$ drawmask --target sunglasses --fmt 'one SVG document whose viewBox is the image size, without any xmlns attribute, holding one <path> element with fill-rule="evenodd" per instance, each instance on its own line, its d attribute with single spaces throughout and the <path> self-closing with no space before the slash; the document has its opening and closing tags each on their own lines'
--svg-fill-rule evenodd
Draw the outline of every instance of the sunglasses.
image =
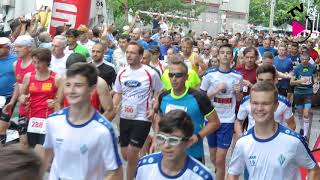
<svg viewBox="0 0 320 180">
<path fill-rule="evenodd" d="M 176 77 L 176 78 L 180 78 L 184 76 L 184 73 L 168 73 L 170 79 L 171 78 Z"/>
<path fill-rule="evenodd" d="M 203 49 L 206 50 L 210 50 L 210 48 L 205 48 L 207 49 Z"/>
<path fill-rule="evenodd" d="M 188 138 L 184 137 L 169 136 L 162 134 L 157 134 L 156 137 L 156 141 L 158 145 L 163 145 L 166 141 L 169 146 L 177 146 L 188 140 Z"/>
</svg>

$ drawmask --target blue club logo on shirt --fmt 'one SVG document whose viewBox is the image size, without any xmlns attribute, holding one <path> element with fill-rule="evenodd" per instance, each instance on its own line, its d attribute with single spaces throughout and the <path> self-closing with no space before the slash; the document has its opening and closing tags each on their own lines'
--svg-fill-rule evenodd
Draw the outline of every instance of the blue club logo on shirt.
<svg viewBox="0 0 320 180">
<path fill-rule="evenodd" d="M 278 160 L 281 166 L 282 166 L 286 159 L 282 154 L 278 157 Z"/>
<path fill-rule="evenodd" d="M 249 156 L 249 160 L 250 166 L 256 166 L 257 157 L 254 155 L 253 156 Z"/>
<path fill-rule="evenodd" d="M 81 154 L 83 154 L 87 152 L 88 150 L 88 148 L 86 144 L 82 144 L 80 147 Z"/>
</svg>

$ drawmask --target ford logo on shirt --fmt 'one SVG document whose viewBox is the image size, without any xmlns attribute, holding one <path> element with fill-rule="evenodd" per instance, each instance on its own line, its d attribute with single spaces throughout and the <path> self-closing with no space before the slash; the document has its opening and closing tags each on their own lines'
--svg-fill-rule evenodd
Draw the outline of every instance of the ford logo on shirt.
<svg viewBox="0 0 320 180">
<path fill-rule="evenodd" d="M 141 83 L 139 81 L 133 80 L 128 80 L 130 81 L 125 81 L 124 84 L 125 86 L 130 87 L 137 87 L 141 86 Z"/>
</svg>

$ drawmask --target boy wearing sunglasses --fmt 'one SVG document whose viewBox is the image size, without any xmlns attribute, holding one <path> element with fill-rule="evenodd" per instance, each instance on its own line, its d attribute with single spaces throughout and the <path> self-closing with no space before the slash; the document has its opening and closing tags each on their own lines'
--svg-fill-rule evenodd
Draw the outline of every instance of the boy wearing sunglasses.
<svg viewBox="0 0 320 180">
<path fill-rule="evenodd" d="M 188 78 L 188 67 L 182 60 L 177 57 L 172 63 L 169 67 L 169 75 L 172 89 L 164 91 L 160 94 L 158 100 L 155 105 L 155 112 L 161 111 L 159 115 L 163 115 L 167 113 L 172 110 L 177 109 L 184 110 L 191 117 L 194 127 L 193 135 L 189 138 L 193 143 L 187 151 L 187 154 L 192 156 L 200 161 L 204 162 L 204 151 L 202 138 L 213 132 L 220 127 L 220 123 L 218 117 L 215 110 L 206 94 L 201 92 L 184 84 Z M 203 127 L 205 117 L 208 121 L 208 125 Z M 155 128 L 157 132 L 157 122 L 154 122 Z"/>
<path fill-rule="evenodd" d="M 172 110 L 162 117 L 162 118 L 159 122 L 159 132 L 155 135 L 156 139 L 157 147 L 162 151 L 159 153 L 155 153 L 144 157 L 140 159 L 137 169 L 136 174 L 136 180 L 141 180 L 146 178 L 151 179 L 168 179 L 191 180 L 214 180 L 209 170 L 202 164 L 198 161 L 192 157 L 187 155 L 186 152 L 187 148 L 192 144 L 191 138 L 193 134 L 193 123 L 190 117 L 187 113 L 182 110 Z"/>
</svg>

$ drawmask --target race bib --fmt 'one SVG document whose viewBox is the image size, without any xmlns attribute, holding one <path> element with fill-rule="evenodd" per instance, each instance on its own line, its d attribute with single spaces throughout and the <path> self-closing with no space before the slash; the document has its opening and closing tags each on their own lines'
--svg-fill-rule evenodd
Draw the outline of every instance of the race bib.
<svg viewBox="0 0 320 180">
<path fill-rule="evenodd" d="M 46 119 L 44 118 L 30 118 L 28 125 L 28 127 L 27 132 L 32 133 L 41 134 L 45 134 L 46 130 Z"/>
<path fill-rule="evenodd" d="M 231 108 L 232 106 L 232 96 L 222 96 L 220 97 L 214 97 L 214 106 L 218 108 Z"/>
<path fill-rule="evenodd" d="M 166 106 L 165 113 L 171 112 L 169 111 L 173 110 L 178 110 L 176 109 L 182 110 L 186 112 L 187 112 L 187 107 L 183 106 L 176 105 L 170 104 L 169 104 Z"/>
<path fill-rule="evenodd" d="M 122 108 L 121 113 L 124 118 L 129 119 L 134 119 L 136 117 L 137 113 L 137 105 L 131 104 L 122 104 Z"/>
<path fill-rule="evenodd" d="M 3 108 L 5 106 L 6 102 L 6 97 L 4 96 L 0 96 L 0 108 Z"/>
<path fill-rule="evenodd" d="M 306 82 L 302 84 L 304 85 L 308 85 L 312 84 L 312 77 L 310 76 L 301 76 L 301 80 L 305 80 Z"/>
<path fill-rule="evenodd" d="M 246 93 L 247 91 L 248 93 L 248 86 L 243 86 L 242 91 Z"/>
<path fill-rule="evenodd" d="M 6 132 L 7 138 L 6 139 L 6 143 L 13 141 L 19 138 L 19 134 L 18 131 L 14 130 L 12 130 L 8 129 Z"/>
</svg>

